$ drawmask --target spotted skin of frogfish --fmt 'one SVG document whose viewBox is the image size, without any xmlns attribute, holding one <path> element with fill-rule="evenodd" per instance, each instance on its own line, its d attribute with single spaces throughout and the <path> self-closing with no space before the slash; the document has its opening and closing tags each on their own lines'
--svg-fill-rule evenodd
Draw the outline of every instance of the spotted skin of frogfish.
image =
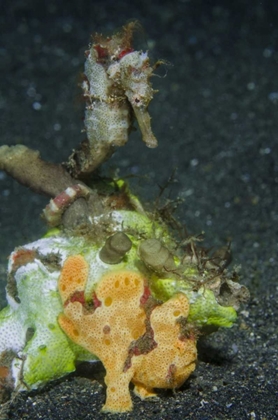
<svg viewBox="0 0 278 420">
<path fill-rule="evenodd" d="M 89 272 L 89 265 L 81 255 L 69 256 L 64 264 L 59 281 L 59 291 L 64 309 L 58 320 L 61 327 L 71 340 L 98 357 L 103 364 L 106 370 L 105 382 L 107 387 L 106 396 L 106 402 L 102 410 L 113 413 L 124 412 L 132 410 L 132 402 L 129 389 L 130 382 L 135 383 L 134 393 L 142 399 L 155 396 L 154 388 L 176 388 L 182 385 L 195 368 L 195 363 L 197 355 L 195 339 L 182 336 L 179 320 L 187 318 L 189 311 L 189 303 L 187 297 L 182 293 L 177 293 L 170 299 L 162 304 L 153 300 L 146 280 L 139 272 L 124 270 L 116 270 L 106 273 L 100 280 L 96 286 L 91 301 L 86 301 L 84 293 Z"/>
</svg>

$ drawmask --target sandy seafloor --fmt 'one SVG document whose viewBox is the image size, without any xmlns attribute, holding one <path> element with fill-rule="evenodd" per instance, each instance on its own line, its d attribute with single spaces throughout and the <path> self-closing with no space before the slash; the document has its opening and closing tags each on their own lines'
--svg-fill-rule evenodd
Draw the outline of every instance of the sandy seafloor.
<svg viewBox="0 0 278 420">
<path fill-rule="evenodd" d="M 99 413 L 105 397 L 102 370 L 95 365 L 82 367 L 76 374 L 52 384 L 42 391 L 18 395 L 2 409 L 1 419 L 83 420 L 108 418 L 131 419 L 260 419 L 270 420 L 278 418 L 277 325 L 278 278 L 277 274 L 278 206 L 277 194 L 278 180 L 277 150 L 278 146 L 278 1 L 210 1 L 192 0 L 160 2 L 155 0 L 79 1 L 2 0 L 0 20 L 1 33 L 0 56 L 0 102 L 1 144 L 23 144 L 39 150 L 44 159 L 57 162 L 64 160 L 81 139 L 83 105 L 77 85 L 82 71 L 85 50 L 92 32 L 110 33 L 132 18 L 140 20 L 146 32 L 138 36 L 142 49 L 148 49 L 153 60 L 164 58 L 170 64 L 157 70 L 160 77 L 153 78 L 154 87 L 160 90 L 150 107 L 154 131 L 159 141 L 159 149 L 148 150 L 136 132 L 132 134 L 128 145 L 117 152 L 110 163 L 110 167 L 119 168 L 121 174 L 147 175 L 147 179 L 139 179 L 137 191 L 143 199 L 152 200 L 157 194 L 157 184 L 163 183 L 171 173 L 174 167 L 178 167 L 177 181 L 171 188 L 172 197 L 178 195 L 184 199 L 179 211 L 179 218 L 192 233 L 206 232 L 206 245 L 218 247 L 232 240 L 233 263 L 241 266 L 242 282 L 250 288 L 251 301 L 240 310 L 237 324 L 230 330 L 221 330 L 200 343 L 198 367 L 187 383 L 175 393 L 162 391 L 157 401 L 142 402 L 134 396 L 134 412 L 115 416 Z M 13 248 L 40 237 L 46 231 L 39 214 L 47 202 L 46 198 L 37 196 L 0 172 L 0 231 L 1 307 L 5 305 L 6 260 Z"/>
</svg>

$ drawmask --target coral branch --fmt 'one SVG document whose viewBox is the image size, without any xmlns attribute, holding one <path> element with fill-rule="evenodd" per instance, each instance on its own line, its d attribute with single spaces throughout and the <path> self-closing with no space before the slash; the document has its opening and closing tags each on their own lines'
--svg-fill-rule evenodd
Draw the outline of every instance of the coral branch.
<svg viewBox="0 0 278 420">
<path fill-rule="evenodd" d="M 0 170 L 4 170 L 8 174 L 20 183 L 38 193 L 54 197 L 68 187 L 75 184 L 76 182 L 61 165 L 49 163 L 42 160 L 38 151 L 35 151 L 22 145 L 10 146 L 5 145 L 0 147 Z"/>
<path fill-rule="evenodd" d="M 60 198 L 64 194 L 63 192 L 71 187 L 75 190 L 77 187 L 77 193 L 74 197 L 74 203 L 69 203 L 60 211 L 51 218 L 48 205 L 46 215 L 46 220 L 50 226 L 55 226 L 61 224 L 68 229 L 73 229 L 84 226 L 88 223 L 88 207 L 87 202 L 79 193 L 80 188 L 84 191 L 85 187 L 76 185 L 77 183 L 61 165 L 49 163 L 42 160 L 39 153 L 22 145 L 18 145 L 9 147 L 5 145 L 0 147 L 0 170 L 4 170 L 8 174 L 12 176 L 15 180 L 31 189 L 37 193 Z"/>
<path fill-rule="evenodd" d="M 44 217 L 50 226 L 57 226 L 61 223 L 61 219 L 63 214 L 70 205 L 75 202 L 79 197 L 88 198 L 90 191 L 88 188 L 80 184 L 76 184 L 75 186 L 69 187 L 64 191 L 60 194 L 56 196 L 53 200 L 51 198 L 50 202 L 43 211 Z"/>
</svg>

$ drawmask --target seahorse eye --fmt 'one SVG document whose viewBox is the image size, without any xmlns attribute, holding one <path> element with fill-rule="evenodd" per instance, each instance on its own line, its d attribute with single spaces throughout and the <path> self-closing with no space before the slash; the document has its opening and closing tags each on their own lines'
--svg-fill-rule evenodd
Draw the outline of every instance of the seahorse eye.
<svg viewBox="0 0 278 420">
<path fill-rule="evenodd" d="M 132 101 L 133 105 L 137 108 L 137 107 L 139 108 L 144 107 L 144 99 L 141 95 L 137 94 L 135 94 L 134 96 L 133 94 Z"/>
</svg>

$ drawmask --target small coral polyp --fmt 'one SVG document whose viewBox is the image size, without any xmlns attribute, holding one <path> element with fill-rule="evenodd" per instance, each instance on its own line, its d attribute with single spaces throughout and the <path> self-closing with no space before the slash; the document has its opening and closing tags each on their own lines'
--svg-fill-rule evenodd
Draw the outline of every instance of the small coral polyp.
<svg viewBox="0 0 278 420">
<path fill-rule="evenodd" d="M 182 336 L 179 320 L 185 321 L 189 313 L 189 303 L 187 297 L 181 293 L 175 295 L 165 303 L 158 302 L 152 298 L 147 281 L 141 274 L 133 271 L 119 270 L 112 271 L 104 275 L 97 285 L 90 302 L 86 302 L 82 299 L 76 299 L 85 288 L 87 280 L 83 274 L 87 271 L 87 262 L 80 255 L 69 257 L 65 262 L 59 281 L 59 289 L 64 307 L 64 313 L 59 316 L 59 324 L 72 341 L 83 347 L 102 361 L 106 370 L 107 399 L 103 411 L 115 412 L 128 411 L 132 409 L 132 402 L 129 391 L 129 384 L 131 380 L 135 385 L 135 393 L 143 399 L 154 396 L 153 388 L 177 388 L 183 383 L 194 369 L 197 355 L 195 339 Z M 81 275 L 73 275 L 70 267 L 79 265 Z"/>
</svg>

